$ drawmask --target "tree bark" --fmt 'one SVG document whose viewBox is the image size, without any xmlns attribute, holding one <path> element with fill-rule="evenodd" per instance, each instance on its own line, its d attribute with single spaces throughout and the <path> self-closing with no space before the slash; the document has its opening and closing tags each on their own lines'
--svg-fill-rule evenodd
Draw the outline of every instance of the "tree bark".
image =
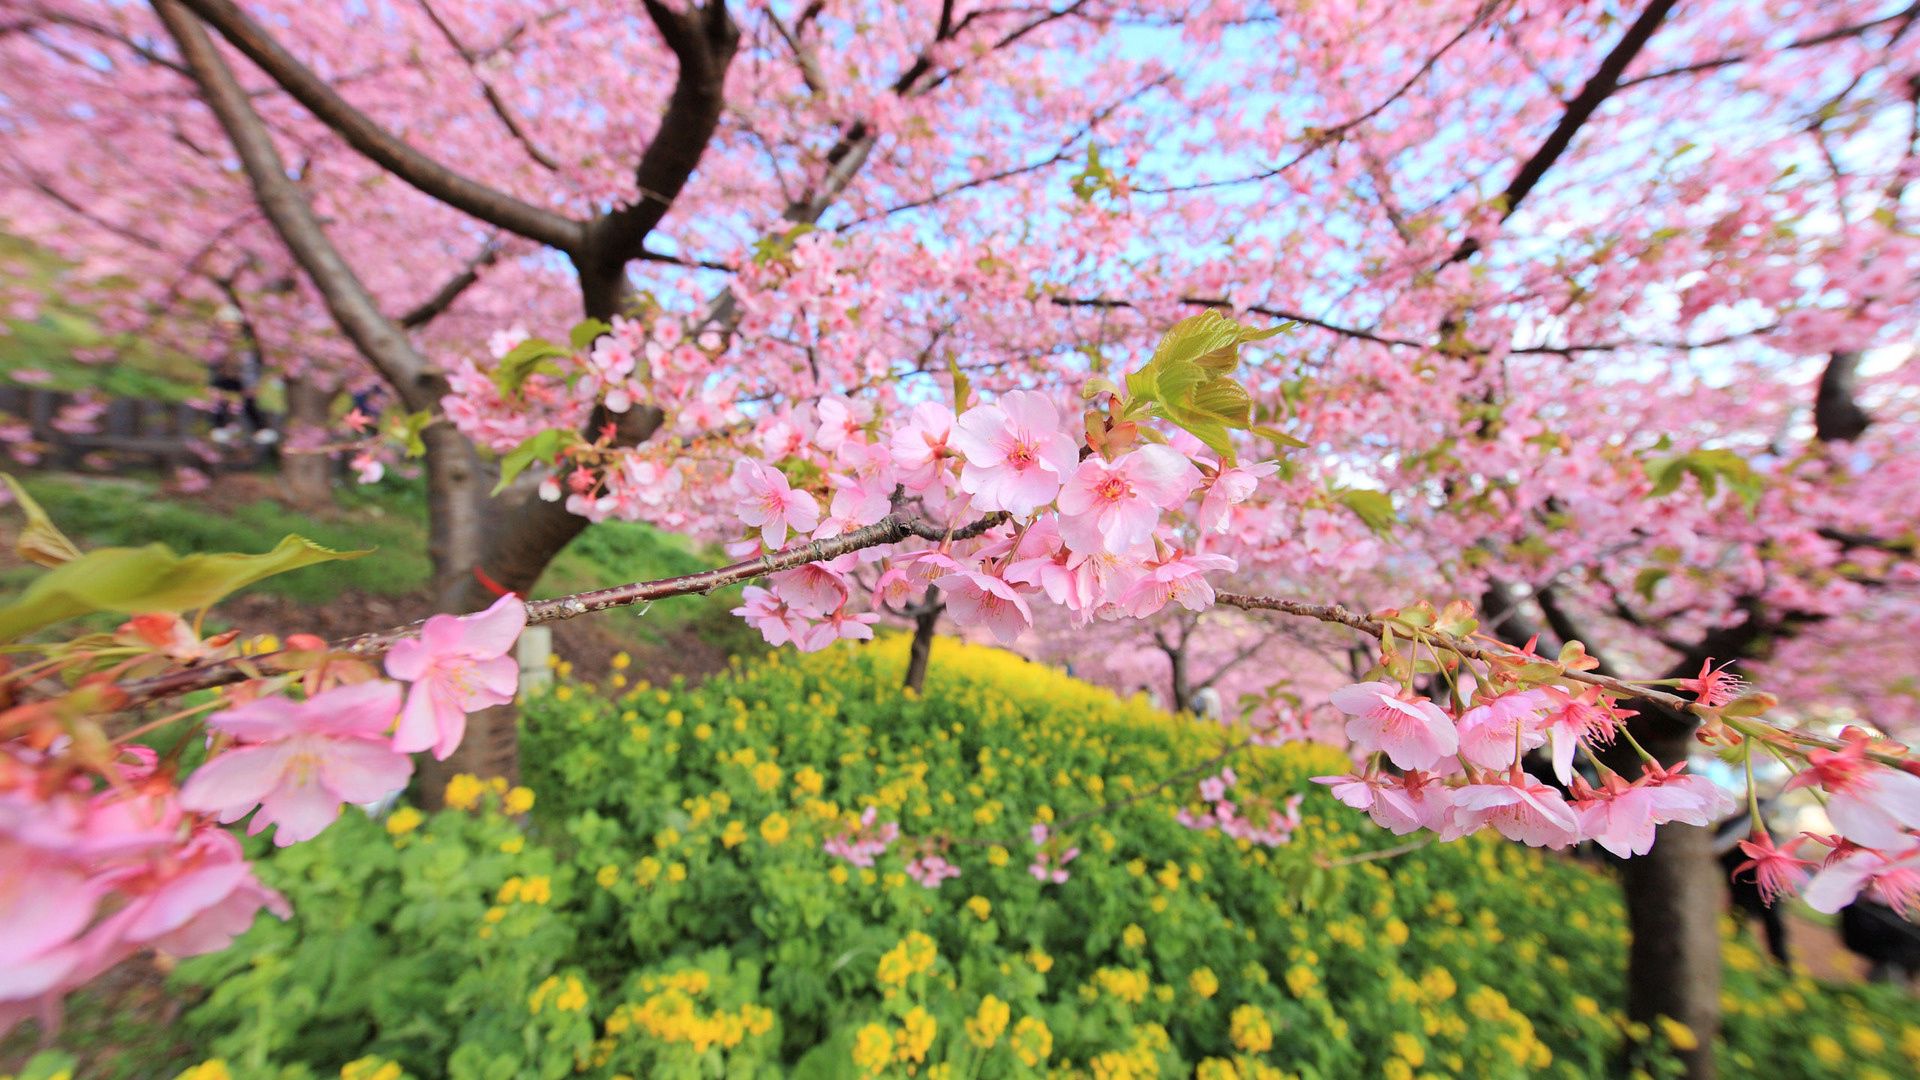
<svg viewBox="0 0 1920 1080">
<path fill-rule="evenodd" d="M 1706 828 L 1673 823 L 1659 827 L 1653 847 L 1647 854 L 1621 861 L 1621 874 L 1631 936 L 1628 970 L 1627 1003 L 1630 1018 L 1650 1024 L 1663 1015 L 1684 1023 L 1698 1038 L 1696 1049 L 1680 1053 L 1689 1080 L 1715 1080 L 1713 1046 L 1720 1030 L 1721 946 L 1718 925 L 1727 894 L 1712 848 L 1712 832 Z M 1693 744 L 1690 721 L 1676 713 L 1642 704 L 1641 715 L 1635 718 L 1636 738 L 1665 766 L 1685 761 Z M 1640 775 L 1639 759 L 1622 739 L 1605 756 L 1608 766 L 1628 777 Z"/>
<path fill-rule="evenodd" d="M 1187 662 L 1186 643 L 1184 639 L 1175 647 L 1166 647 L 1163 643 L 1163 649 L 1168 656 L 1170 667 L 1171 711 L 1177 714 L 1190 711 L 1193 691 Z"/>
<path fill-rule="evenodd" d="M 287 379 L 285 392 L 287 412 L 280 445 L 280 469 L 287 496 L 294 505 L 306 509 L 324 507 L 332 501 L 332 461 L 326 453 L 309 452 L 308 448 L 325 440 L 331 394 L 308 376 Z"/>
<path fill-rule="evenodd" d="M 902 687 L 918 693 L 923 692 L 930 659 L 930 653 L 938 621 L 944 609 L 937 587 L 929 586 L 922 603 L 913 612 L 915 628 Z"/>
</svg>

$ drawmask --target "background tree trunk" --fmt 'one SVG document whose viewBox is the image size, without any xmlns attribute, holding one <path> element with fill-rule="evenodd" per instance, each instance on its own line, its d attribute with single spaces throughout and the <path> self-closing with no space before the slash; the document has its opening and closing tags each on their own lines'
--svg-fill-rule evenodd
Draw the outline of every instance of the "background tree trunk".
<svg viewBox="0 0 1920 1080">
<path fill-rule="evenodd" d="M 327 506 L 332 500 L 333 463 L 327 454 L 302 451 L 324 441 L 327 432 L 328 408 L 333 395 L 309 377 L 287 379 L 285 386 L 287 412 L 280 445 L 280 469 L 288 499 L 298 507 L 310 509 Z"/>
<path fill-rule="evenodd" d="M 903 684 L 904 688 L 913 690 L 917 694 L 923 692 L 930 659 L 930 652 L 937 624 L 944 608 L 939 598 L 939 589 L 929 586 L 922 604 L 913 611 L 915 627 Z"/>
<path fill-rule="evenodd" d="M 1621 862 L 1621 875 L 1631 936 L 1627 994 L 1629 1017 L 1650 1024 L 1662 1014 L 1686 1024 L 1698 1037 L 1698 1048 L 1681 1054 L 1689 1080 L 1715 1080 L 1713 1042 L 1720 1030 L 1721 946 L 1718 925 L 1727 894 L 1713 850 L 1711 829 L 1675 823 L 1661 826 L 1650 852 Z M 1687 718 L 1642 704 L 1633 729 L 1644 747 L 1667 766 L 1686 760 L 1693 741 Z M 1640 775 L 1639 759 L 1622 739 L 1608 752 L 1606 764 L 1628 777 Z"/>
</svg>

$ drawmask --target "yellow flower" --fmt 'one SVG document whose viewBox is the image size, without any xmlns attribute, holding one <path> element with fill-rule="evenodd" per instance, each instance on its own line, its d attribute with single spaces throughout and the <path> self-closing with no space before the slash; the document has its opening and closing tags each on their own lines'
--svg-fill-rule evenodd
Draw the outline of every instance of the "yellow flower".
<svg viewBox="0 0 1920 1080">
<path fill-rule="evenodd" d="M 1245 1004 L 1234 1009 L 1230 1017 L 1230 1037 L 1237 1048 L 1250 1053 L 1264 1053 L 1273 1046 L 1273 1031 L 1265 1015 L 1258 1007 L 1251 1004 Z"/>
<path fill-rule="evenodd" d="M 1310 968 L 1296 964 L 1288 969 L 1285 975 L 1285 982 L 1295 998 L 1304 998 L 1317 986 L 1318 978 Z"/>
<path fill-rule="evenodd" d="M 997 844 L 990 847 L 988 851 L 988 862 L 995 867 L 1004 867 L 1009 864 L 1011 856 L 1007 848 Z"/>
<path fill-rule="evenodd" d="M 1391 918 L 1386 924 L 1384 930 L 1385 937 L 1392 945 L 1399 946 L 1406 944 L 1409 938 L 1409 929 L 1405 923 L 1397 918 Z"/>
<path fill-rule="evenodd" d="M 503 883 L 496 894 L 496 902 L 503 904 L 516 902 L 519 898 L 523 883 L 521 877 L 513 876 Z"/>
<path fill-rule="evenodd" d="M 628 668 L 631 663 L 631 656 L 623 650 L 615 654 L 609 665 L 616 671 L 622 671 Z"/>
<path fill-rule="evenodd" d="M 551 900 L 550 880 L 546 875 L 526 878 L 519 891 L 519 898 L 523 903 L 544 905 Z"/>
<path fill-rule="evenodd" d="M 1876 1031 L 1862 1024 L 1856 1023 L 1848 1026 L 1848 1039 L 1856 1049 L 1867 1055 L 1878 1055 L 1885 1049 L 1886 1043 L 1883 1037 Z"/>
<path fill-rule="evenodd" d="M 1838 1066 L 1846 1060 L 1846 1051 L 1838 1041 L 1825 1034 L 1816 1034 L 1810 1040 L 1808 1046 L 1816 1058 L 1824 1064 L 1830 1066 Z"/>
<path fill-rule="evenodd" d="M 1698 1049 L 1700 1043 L 1698 1037 L 1688 1025 L 1665 1015 L 1656 1016 L 1656 1022 L 1667 1041 L 1678 1051 L 1687 1052 Z"/>
<path fill-rule="evenodd" d="M 510 814 L 523 814 L 531 810 L 535 801 L 535 796 L 532 790 L 523 786 L 517 786 L 512 788 L 506 793 L 504 805 L 506 812 Z"/>
<path fill-rule="evenodd" d="M 1030 1068 L 1035 1068 L 1050 1056 L 1053 1042 L 1051 1033 L 1044 1021 L 1036 1017 L 1029 1016 L 1021 1019 L 1014 1027 L 1010 1045 L 1022 1062 Z"/>
<path fill-rule="evenodd" d="M 747 838 L 747 832 L 744 824 L 739 819 L 731 819 L 728 823 L 722 833 L 720 839 L 724 847 L 731 849 L 737 847 L 745 842 Z"/>
<path fill-rule="evenodd" d="M 1395 1032 L 1390 1035 L 1389 1039 L 1393 1052 L 1406 1061 L 1409 1066 L 1417 1068 L 1423 1065 L 1426 1059 L 1425 1047 L 1417 1037 L 1405 1032 Z"/>
<path fill-rule="evenodd" d="M 965 905 L 980 921 L 986 921 L 991 915 L 991 903 L 984 897 L 976 895 L 968 900 Z"/>
<path fill-rule="evenodd" d="M 1414 1068 L 1407 1062 L 1397 1058 L 1390 1058 L 1384 1063 L 1382 1073 L 1384 1080 L 1414 1080 Z"/>
<path fill-rule="evenodd" d="M 619 868 L 611 863 L 601 867 L 597 873 L 596 878 L 597 883 L 603 888 L 611 888 L 618 880 L 620 876 Z"/>
<path fill-rule="evenodd" d="M 666 874 L 668 882 L 675 883 L 685 882 L 688 875 L 688 870 L 684 863 L 676 861 L 668 865 Z"/>
<path fill-rule="evenodd" d="M 1008 1005 L 993 995 L 987 995 L 981 1002 L 974 1016 L 966 1019 L 965 1028 L 971 1042 L 983 1049 L 991 1049 L 1005 1030 L 1010 1017 L 1010 1010 Z"/>
<path fill-rule="evenodd" d="M 485 785 L 473 774 L 461 773 L 451 778 L 447 784 L 444 794 L 445 805 L 458 810 L 473 810 L 486 789 Z"/>
<path fill-rule="evenodd" d="M 523 836 L 516 835 L 501 842 L 499 846 L 500 851 L 507 854 L 518 854 L 524 850 L 525 840 Z"/>
<path fill-rule="evenodd" d="M 852 1055 L 854 1063 L 868 1075 L 877 1075 L 886 1069 L 893 1061 L 893 1039 L 887 1028 L 877 1023 L 869 1023 L 857 1031 Z"/>
<path fill-rule="evenodd" d="M 397 1063 L 373 1056 L 367 1056 L 342 1066 L 340 1073 L 341 1080 L 403 1080 L 404 1072 Z"/>
<path fill-rule="evenodd" d="M 232 1080 L 231 1074 L 223 1059 L 211 1059 L 198 1065 L 191 1067 L 179 1074 L 176 1080 Z"/>
<path fill-rule="evenodd" d="M 1203 966 L 1190 973 L 1188 983 L 1193 992 L 1202 998 L 1211 998 L 1218 992 L 1220 985 L 1217 975 L 1208 967 Z"/>
<path fill-rule="evenodd" d="M 1026 959 L 1036 972 L 1043 975 L 1049 972 L 1054 964 L 1053 957 L 1037 947 L 1026 953 Z"/>
<path fill-rule="evenodd" d="M 811 766 L 806 766 L 796 771 L 793 778 L 796 786 L 808 796 L 817 797 L 823 793 L 825 776 Z"/>
<path fill-rule="evenodd" d="M 764 792 L 772 792 L 778 788 L 783 777 L 783 772 L 779 766 L 770 761 L 757 764 L 752 771 L 752 778 L 757 788 Z"/>
<path fill-rule="evenodd" d="M 385 824 L 386 831 L 391 835 L 398 836 L 409 833 L 418 828 L 425 818 L 420 811 L 410 806 L 396 808 L 387 818 Z"/>
<path fill-rule="evenodd" d="M 1136 924 L 1130 924 L 1123 930 L 1122 939 L 1123 943 L 1127 948 L 1138 949 L 1144 947 L 1146 940 L 1146 935 L 1143 929 Z"/>
<path fill-rule="evenodd" d="M 850 879 L 851 875 L 845 867 L 840 865 L 834 865 L 828 872 L 829 879 L 836 885 L 846 885 Z"/>
<path fill-rule="evenodd" d="M 781 843 L 790 835 L 791 827 L 788 817 L 779 813 L 773 813 L 763 820 L 760 826 L 760 832 L 763 838 L 767 843 L 776 845 Z"/>
<path fill-rule="evenodd" d="M 901 1059 L 917 1063 L 923 1061 L 937 1033 L 937 1022 L 923 1007 L 915 1006 L 902 1019 L 902 1027 L 898 1040 L 898 1052 Z"/>
</svg>

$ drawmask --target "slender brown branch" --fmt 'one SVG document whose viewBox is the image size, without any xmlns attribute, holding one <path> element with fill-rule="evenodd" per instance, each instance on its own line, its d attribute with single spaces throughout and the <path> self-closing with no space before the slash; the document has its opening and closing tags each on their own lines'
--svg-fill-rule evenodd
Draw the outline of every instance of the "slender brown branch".
<svg viewBox="0 0 1920 1080">
<path fill-rule="evenodd" d="M 211 27 L 357 151 L 422 192 L 479 219 L 542 244 L 570 252 L 584 241 L 584 226 L 560 214 L 530 204 L 459 173 L 422 152 L 372 120 L 294 56 L 232 0 L 177 0 Z"/>
<path fill-rule="evenodd" d="M 535 142 L 518 117 L 516 112 L 510 108 L 493 84 L 480 71 L 480 57 L 467 48 L 452 29 L 440 16 L 429 0 L 417 0 L 420 7 L 448 44 L 468 67 L 481 87 L 483 96 L 500 122 L 535 162 L 550 171 L 557 171 L 560 167 L 559 162 Z"/>
<path fill-rule="evenodd" d="M 688 575 L 609 587 L 526 604 L 528 625 L 561 621 L 600 611 L 645 604 L 669 597 L 708 593 L 769 574 L 914 537 L 935 541 L 972 539 L 1007 521 L 1005 513 L 994 513 L 951 531 L 924 519 L 892 514 L 876 523 L 834 537 L 791 546 L 763 556 Z M 283 674 L 311 663 L 313 652 L 283 652 L 214 663 L 123 685 L 130 706 L 275 674 Z M 395 643 L 419 632 L 423 621 L 354 636 L 330 644 L 327 651 L 365 658 L 383 656 Z"/>
<path fill-rule="evenodd" d="M 501 248 L 495 238 L 489 238 L 478 253 L 432 295 L 400 316 L 396 321 L 405 329 L 416 329 L 430 322 L 442 314 L 469 288 L 479 281 L 481 270 L 497 261 Z"/>
<path fill-rule="evenodd" d="M 1879 27 L 1904 19 L 1910 20 L 1920 16 L 1920 2 L 1899 12 L 1863 23 L 1840 27 L 1765 50 L 1768 55 L 1815 47 L 1863 35 Z M 1755 58 L 1755 53 L 1742 53 L 1722 56 L 1649 73 L 1621 80 L 1617 89 L 1624 89 L 1656 80 L 1706 72 L 1743 63 Z"/>
</svg>

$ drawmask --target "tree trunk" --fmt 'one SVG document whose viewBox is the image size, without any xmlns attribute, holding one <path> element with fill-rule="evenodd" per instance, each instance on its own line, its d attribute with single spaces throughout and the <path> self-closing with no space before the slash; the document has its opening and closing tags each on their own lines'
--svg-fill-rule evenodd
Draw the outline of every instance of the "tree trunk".
<svg viewBox="0 0 1920 1080">
<path fill-rule="evenodd" d="M 915 629 L 910 648 L 909 659 L 903 682 L 904 687 L 918 694 L 923 692 L 930 659 L 930 652 L 939 618 L 944 609 L 937 587 L 929 586 L 921 605 L 914 610 Z"/>
<path fill-rule="evenodd" d="M 1186 643 L 1184 639 L 1179 647 L 1164 649 L 1170 661 L 1171 677 L 1171 711 L 1177 714 L 1189 711 L 1191 707 L 1192 689 L 1185 650 Z"/>
<path fill-rule="evenodd" d="M 1621 873 L 1631 935 L 1627 995 L 1629 1017 L 1649 1025 L 1663 1015 L 1684 1023 L 1697 1036 L 1697 1048 L 1681 1054 L 1688 1080 L 1715 1080 L 1713 1045 L 1720 1031 L 1721 946 L 1718 925 L 1727 892 L 1713 854 L 1711 829 L 1677 824 L 1660 826 L 1654 846 L 1646 855 L 1622 860 Z M 1638 702 L 1643 707 L 1633 729 L 1640 742 L 1666 766 L 1685 760 L 1694 742 L 1686 718 Z M 1607 764 L 1627 777 L 1640 775 L 1640 762 L 1622 739 L 1607 752 Z"/>
<path fill-rule="evenodd" d="M 311 451 L 326 441 L 328 410 L 332 395 L 309 377 L 288 378 L 285 388 L 287 414 L 280 444 L 280 470 L 287 497 L 295 506 L 310 509 L 327 506 L 332 500 L 332 462 L 328 454 Z"/>
</svg>

